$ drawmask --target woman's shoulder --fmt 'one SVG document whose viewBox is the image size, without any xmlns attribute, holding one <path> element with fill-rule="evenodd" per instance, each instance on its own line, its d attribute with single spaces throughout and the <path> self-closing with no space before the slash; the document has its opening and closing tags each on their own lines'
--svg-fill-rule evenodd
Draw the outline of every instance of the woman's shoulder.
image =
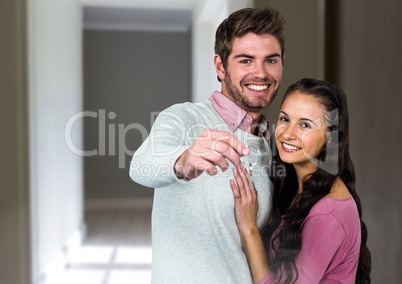
<svg viewBox="0 0 402 284">
<path fill-rule="evenodd" d="M 354 211 L 357 207 L 355 202 L 347 187 L 339 177 L 333 184 L 329 193 L 318 201 L 313 207 L 309 213 L 322 214 L 328 214 L 337 215 L 340 213 L 344 214 L 348 214 L 350 209 Z"/>
<path fill-rule="evenodd" d="M 326 196 L 320 199 L 313 207 L 310 212 L 310 214 L 325 214 L 338 215 L 338 213 L 344 211 L 345 215 L 346 215 L 348 211 L 357 208 L 356 204 L 352 196 L 350 195 L 342 199 L 330 196 Z"/>
<path fill-rule="evenodd" d="M 305 222 L 313 223 L 317 222 L 321 224 L 321 226 L 326 223 L 327 224 L 333 224 L 335 223 L 345 231 L 355 230 L 354 228 L 360 228 L 360 219 L 358 211 L 357 206 L 352 196 L 350 196 L 344 199 L 340 199 L 327 196 L 318 201 L 313 207 L 310 211 L 309 215 L 305 220 Z"/>
<path fill-rule="evenodd" d="M 351 195 L 348 189 L 342 180 L 338 177 L 333 184 L 329 193 L 327 196 L 335 199 L 342 200 L 346 199 L 351 196 Z"/>
</svg>

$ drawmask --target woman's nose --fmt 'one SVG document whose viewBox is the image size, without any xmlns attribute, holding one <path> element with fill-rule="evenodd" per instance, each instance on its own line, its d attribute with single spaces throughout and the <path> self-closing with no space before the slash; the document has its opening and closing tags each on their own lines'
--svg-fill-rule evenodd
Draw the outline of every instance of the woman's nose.
<svg viewBox="0 0 402 284">
<path fill-rule="evenodd" d="M 288 125 L 284 130 L 282 135 L 283 135 L 284 138 L 289 140 L 294 139 L 295 139 L 296 135 L 295 128 L 293 125 Z"/>
</svg>

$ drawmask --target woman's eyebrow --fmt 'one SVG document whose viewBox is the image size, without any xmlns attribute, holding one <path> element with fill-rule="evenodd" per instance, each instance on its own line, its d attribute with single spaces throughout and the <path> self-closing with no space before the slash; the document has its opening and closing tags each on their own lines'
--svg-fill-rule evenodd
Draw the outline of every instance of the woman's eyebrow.
<svg viewBox="0 0 402 284">
<path fill-rule="evenodd" d="M 317 124 L 312 120 L 311 119 L 302 117 L 302 118 L 299 119 L 300 122 L 300 120 L 307 121 L 308 121 L 312 123 L 317 126 Z M 289 117 L 289 116 L 285 111 L 281 110 L 280 113 L 281 113 Z"/>
<path fill-rule="evenodd" d="M 312 120 L 308 118 L 300 118 L 300 120 L 308 121 L 312 123 L 317 126 L 317 124 Z"/>
</svg>

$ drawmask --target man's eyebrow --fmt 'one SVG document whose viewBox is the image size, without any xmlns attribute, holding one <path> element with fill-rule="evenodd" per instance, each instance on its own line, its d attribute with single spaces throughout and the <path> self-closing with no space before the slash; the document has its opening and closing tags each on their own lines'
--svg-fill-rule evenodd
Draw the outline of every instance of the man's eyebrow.
<svg viewBox="0 0 402 284">
<path fill-rule="evenodd" d="M 237 58 L 254 58 L 256 57 L 248 54 L 241 53 L 243 54 L 241 54 L 236 55 L 232 58 L 236 59 Z M 278 53 L 274 53 L 272 54 L 268 55 L 264 58 L 266 58 L 280 57 L 282 56 Z"/>
<path fill-rule="evenodd" d="M 242 53 L 244 54 L 239 54 L 234 56 L 234 59 L 239 58 L 254 58 L 254 56 L 247 54 Z"/>
<path fill-rule="evenodd" d="M 278 53 L 273 53 L 273 54 L 266 56 L 266 58 L 279 57 L 280 57 L 282 56 Z"/>
</svg>

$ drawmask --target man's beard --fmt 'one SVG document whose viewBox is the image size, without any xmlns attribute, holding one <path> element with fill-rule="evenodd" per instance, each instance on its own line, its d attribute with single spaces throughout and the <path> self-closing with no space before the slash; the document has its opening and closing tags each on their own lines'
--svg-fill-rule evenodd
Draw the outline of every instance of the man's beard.
<svg viewBox="0 0 402 284">
<path fill-rule="evenodd" d="M 225 78 L 224 80 L 229 97 L 238 105 L 243 109 L 246 111 L 253 112 L 259 112 L 268 106 L 269 106 L 275 97 L 278 91 L 279 90 L 274 90 L 269 101 L 264 100 L 266 99 L 261 98 L 259 101 L 255 102 L 250 101 L 247 97 L 240 92 L 239 91 L 232 82 L 230 74 L 228 72 L 225 74 Z M 268 84 L 266 80 L 262 82 Z M 258 82 L 256 79 L 254 82 Z M 245 86 L 242 88 L 246 88 Z M 261 83 L 261 79 L 260 82 L 258 83 Z"/>
</svg>

